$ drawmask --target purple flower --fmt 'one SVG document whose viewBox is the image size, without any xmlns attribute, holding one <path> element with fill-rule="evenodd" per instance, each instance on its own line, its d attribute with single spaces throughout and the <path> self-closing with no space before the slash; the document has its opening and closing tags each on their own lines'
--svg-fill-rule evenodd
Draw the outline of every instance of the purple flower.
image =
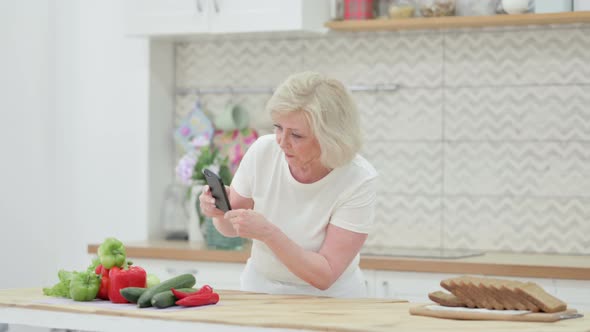
<svg viewBox="0 0 590 332">
<path fill-rule="evenodd" d="M 192 180 L 193 170 L 195 165 L 197 161 L 197 156 L 191 153 L 188 153 L 183 156 L 178 163 L 176 169 L 176 173 L 177 179 L 181 181 L 183 184 L 190 185 Z"/>
<path fill-rule="evenodd" d="M 207 134 L 202 136 L 199 136 L 192 139 L 191 144 L 196 148 L 200 148 L 209 145 L 210 141 Z"/>
<path fill-rule="evenodd" d="M 180 131 L 181 135 L 186 137 L 187 136 L 191 133 L 191 129 L 188 127 L 185 126 L 180 129 Z"/>
</svg>

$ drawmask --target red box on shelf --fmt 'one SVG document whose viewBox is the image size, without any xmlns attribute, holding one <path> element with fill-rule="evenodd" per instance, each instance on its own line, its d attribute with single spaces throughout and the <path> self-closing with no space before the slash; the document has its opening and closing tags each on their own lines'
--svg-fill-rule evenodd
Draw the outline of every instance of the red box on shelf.
<svg viewBox="0 0 590 332">
<path fill-rule="evenodd" d="M 343 16 L 344 20 L 348 20 L 369 19 L 373 18 L 373 0 L 344 0 L 344 14 Z"/>
</svg>

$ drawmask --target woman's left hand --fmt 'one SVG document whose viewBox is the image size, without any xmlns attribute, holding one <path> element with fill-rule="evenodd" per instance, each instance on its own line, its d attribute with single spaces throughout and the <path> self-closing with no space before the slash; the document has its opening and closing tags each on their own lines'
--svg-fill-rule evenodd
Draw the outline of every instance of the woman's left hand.
<svg viewBox="0 0 590 332">
<path fill-rule="evenodd" d="M 231 223 L 238 236 L 246 238 L 256 239 L 265 242 L 277 230 L 276 226 L 272 224 L 261 214 L 249 209 L 239 209 L 226 212 L 224 216 L 225 220 L 229 220 Z"/>
</svg>

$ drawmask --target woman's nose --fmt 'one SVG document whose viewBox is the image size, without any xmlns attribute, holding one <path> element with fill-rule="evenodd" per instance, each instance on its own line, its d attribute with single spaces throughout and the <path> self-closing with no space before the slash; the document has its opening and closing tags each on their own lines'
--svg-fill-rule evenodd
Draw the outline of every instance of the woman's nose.
<svg viewBox="0 0 590 332">
<path fill-rule="evenodd" d="M 282 147 L 286 147 L 288 144 L 288 140 L 287 136 L 284 132 L 280 134 L 279 139 L 279 145 Z"/>
</svg>

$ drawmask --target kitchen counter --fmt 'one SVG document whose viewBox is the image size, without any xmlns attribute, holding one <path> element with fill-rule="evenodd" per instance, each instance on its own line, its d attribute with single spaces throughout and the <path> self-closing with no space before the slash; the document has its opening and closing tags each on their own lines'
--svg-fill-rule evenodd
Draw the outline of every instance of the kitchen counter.
<svg viewBox="0 0 590 332">
<path fill-rule="evenodd" d="M 489 275 L 565 279 L 590 280 L 590 255 L 568 255 L 524 254 L 493 252 L 489 252 L 482 255 L 469 257 L 448 259 L 407 257 L 400 257 L 369 255 L 361 254 L 360 265 L 362 269 L 418 272 Z M 202 246 L 180 241 L 146 241 L 126 244 L 127 255 L 132 258 L 139 258 L 234 263 L 245 263 L 250 253 L 249 247 L 236 251 L 209 250 Z M 98 246 L 97 244 L 89 244 L 87 253 L 96 254 Z"/>
<path fill-rule="evenodd" d="M 123 331 L 140 329 L 145 332 L 166 330 L 183 331 L 196 331 L 202 329 L 220 331 L 258 331 L 264 328 L 265 331 L 313 330 L 348 331 L 423 331 L 516 331 L 587 331 L 590 327 L 590 317 L 563 320 L 551 323 L 496 321 L 473 321 L 442 319 L 409 315 L 409 309 L 417 305 L 397 300 L 385 299 L 340 299 L 290 295 L 274 295 L 250 293 L 235 291 L 219 291 L 220 301 L 217 305 L 194 308 L 179 309 L 178 307 L 161 310 L 150 308 L 138 309 L 133 305 L 113 305 L 106 301 L 80 302 L 50 298 L 42 295 L 41 289 L 10 289 L 0 291 L 0 320 L 12 324 L 21 324 L 57 328 L 99 331 Z"/>
</svg>

